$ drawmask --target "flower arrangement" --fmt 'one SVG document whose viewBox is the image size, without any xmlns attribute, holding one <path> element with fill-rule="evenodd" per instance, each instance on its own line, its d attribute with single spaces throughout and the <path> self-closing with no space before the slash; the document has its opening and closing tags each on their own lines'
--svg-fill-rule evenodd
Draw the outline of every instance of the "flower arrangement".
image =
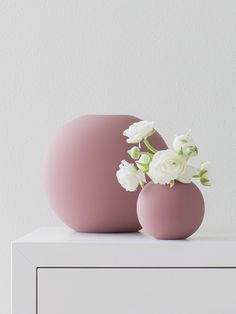
<svg viewBox="0 0 236 314">
<path fill-rule="evenodd" d="M 191 130 L 182 135 L 176 136 L 173 142 L 172 149 L 159 150 L 151 145 L 148 139 L 157 131 L 154 128 L 154 122 L 141 121 L 131 125 L 122 134 L 127 137 L 127 143 L 137 144 L 130 149 L 129 148 L 128 153 L 134 161 L 132 164 L 122 159 L 119 169 L 116 173 L 117 179 L 121 186 L 127 191 L 135 191 L 139 185 L 143 188 L 147 182 L 146 175 L 156 184 L 167 184 L 171 187 L 173 187 L 176 180 L 183 183 L 190 183 L 193 178 L 198 178 L 203 186 L 210 186 L 214 183 L 212 177 L 211 164 L 208 162 L 202 162 L 198 168 L 188 164 L 190 158 L 197 156 L 198 152 L 198 149 L 193 140 L 191 134 Z M 144 152 L 142 146 L 146 148 Z"/>
</svg>

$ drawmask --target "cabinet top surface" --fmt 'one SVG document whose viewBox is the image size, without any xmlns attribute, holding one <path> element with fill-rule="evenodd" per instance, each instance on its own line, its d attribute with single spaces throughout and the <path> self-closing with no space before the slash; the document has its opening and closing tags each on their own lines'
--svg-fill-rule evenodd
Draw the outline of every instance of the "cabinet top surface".
<svg viewBox="0 0 236 314">
<path fill-rule="evenodd" d="M 141 232 L 136 233 L 110 234 L 78 233 L 66 227 L 50 227 L 48 228 L 41 228 L 13 242 L 13 253 L 19 253 L 26 257 L 29 262 L 37 267 L 140 267 L 236 267 L 236 236 L 235 232 L 219 232 L 197 233 L 186 240 L 175 240 L 169 241 L 157 240 Z"/>
<path fill-rule="evenodd" d="M 141 244 L 166 245 L 170 244 L 183 245 L 193 245 L 196 243 L 202 243 L 209 244 L 227 242 L 232 242 L 236 244 L 236 232 L 230 231 L 232 232 L 220 230 L 222 231 L 207 232 L 197 233 L 186 240 L 157 240 L 150 236 L 142 232 L 132 233 L 82 233 L 76 232 L 66 227 L 43 227 L 45 228 L 40 228 L 20 238 L 13 242 L 18 243 L 58 243 L 99 244 L 123 244 L 127 243 L 132 244 Z"/>
</svg>

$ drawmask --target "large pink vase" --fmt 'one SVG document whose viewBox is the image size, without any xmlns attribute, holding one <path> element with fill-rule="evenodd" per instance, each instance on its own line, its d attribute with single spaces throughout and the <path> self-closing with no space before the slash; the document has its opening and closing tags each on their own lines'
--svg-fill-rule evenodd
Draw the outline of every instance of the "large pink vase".
<svg viewBox="0 0 236 314">
<path fill-rule="evenodd" d="M 175 183 L 174 187 L 170 188 L 169 185 L 162 185 L 149 182 L 144 188 L 139 195 L 137 205 L 137 211 L 139 220 L 145 232 L 158 239 L 168 240 L 181 239 L 185 239 L 194 233 L 200 227 L 204 214 L 204 200 L 200 191 L 196 185 L 192 183 L 188 184 L 184 184 L 179 182 Z"/>
<path fill-rule="evenodd" d="M 76 119 L 65 125 L 56 136 L 50 145 L 45 157 L 44 166 L 44 178 L 46 192 L 49 200 L 53 208 L 62 221 L 76 231 L 87 232 L 131 232 L 138 231 L 141 227 L 137 217 L 136 208 L 136 204 L 139 191 L 135 192 L 127 192 L 117 183 L 116 175 L 120 162 L 124 159 L 131 162 L 127 151 L 131 146 L 123 135 L 123 131 L 135 122 L 139 121 L 137 117 L 122 115 L 88 115 Z M 160 149 L 164 149 L 167 147 L 160 135 L 156 134 L 151 139 L 152 144 Z"/>
</svg>

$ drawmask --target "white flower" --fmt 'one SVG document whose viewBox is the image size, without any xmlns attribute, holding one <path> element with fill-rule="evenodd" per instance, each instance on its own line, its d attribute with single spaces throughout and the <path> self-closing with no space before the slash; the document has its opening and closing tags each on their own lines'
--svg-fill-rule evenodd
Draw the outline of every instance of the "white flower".
<svg viewBox="0 0 236 314">
<path fill-rule="evenodd" d="M 198 154 L 198 150 L 196 146 L 193 141 L 191 134 L 191 130 L 188 131 L 188 132 L 182 135 L 176 136 L 173 142 L 173 146 L 174 150 L 178 153 L 181 153 L 189 157 L 192 157 L 197 155 Z"/>
<path fill-rule="evenodd" d="M 154 183 L 167 184 L 176 179 L 181 178 L 185 174 L 186 170 L 186 158 L 185 158 L 174 151 L 170 149 L 159 151 L 153 156 L 153 158 L 150 164 L 148 174 Z"/>
<path fill-rule="evenodd" d="M 175 151 L 179 153 L 181 150 L 181 149 L 184 145 L 191 146 L 193 142 L 192 143 L 191 130 L 188 131 L 188 132 L 182 135 L 176 136 L 173 142 L 173 147 Z"/>
<path fill-rule="evenodd" d="M 123 160 L 120 165 L 119 168 L 120 168 L 116 173 L 116 174 L 118 181 L 123 188 L 127 190 L 125 191 L 135 191 L 137 188 L 139 184 L 144 185 L 142 184 L 147 182 L 146 181 L 145 176 L 143 172 L 139 171 L 135 168 L 133 164 L 128 163 L 127 161 Z"/>
<path fill-rule="evenodd" d="M 148 170 L 148 167 L 151 160 L 151 157 L 147 154 L 142 154 L 138 161 L 136 161 L 137 166 L 140 170 L 144 171 Z"/>
<path fill-rule="evenodd" d="M 210 186 L 215 183 L 214 176 L 212 171 L 212 167 L 210 163 L 211 162 L 207 162 L 209 161 L 201 163 L 199 170 L 199 174 L 201 183 L 206 186 Z"/>
<path fill-rule="evenodd" d="M 182 175 L 178 176 L 177 180 L 180 182 L 185 183 L 190 183 L 192 179 L 193 175 L 195 175 L 197 171 L 198 170 L 194 167 L 190 165 L 186 165 L 186 167 L 185 171 Z"/>
<path fill-rule="evenodd" d="M 154 122 L 143 121 L 139 121 L 129 126 L 129 128 L 124 131 L 123 134 L 124 136 L 128 137 L 127 142 L 130 143 L 139 143 L 144 139 L 151 135 L 154 130 L 153 128 L 154 124 Z"/>
</svg>

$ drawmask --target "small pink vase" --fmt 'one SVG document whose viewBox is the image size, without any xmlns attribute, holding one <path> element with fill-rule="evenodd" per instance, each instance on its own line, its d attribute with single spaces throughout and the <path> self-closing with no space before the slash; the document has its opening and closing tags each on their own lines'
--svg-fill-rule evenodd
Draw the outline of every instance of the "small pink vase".
<svg viewBox="0 0 236 314">
<path fill-rule="evenodd" d="M 167 185 L 154 184 L 153 182 L 149 182 L 140 193 L 137 202 L 137 210 L 138 218 L 145 232 L 151 235 L 155 238 L 165 240 L 186 239 L 198 229 L 202 222 L 204 215 L 204 199 L 199 189 L 194 183 L 184 184 L 176 181 L 175 185 L 171 188 Z"/>
<path fill-rule="evenodd" d="M 141 227 L 137 217 L 136 206 L 139 191 L 131 193 L 124 190 L 119 184 L 116 177 L 116 172 L 119 168 L 120 161 L 124 159 L 130 162 L 133 162 L 126 151 L 133 145 L 129 145 L 122 133 L 130 125 L 141 120 L 133 116 L 125 115 L 86 115 L 88 116 L 79 117 L 68 123 L 60 130 L 51 143 L 47 151 L 44 161 L 44 183 L 47 196 L 52 207 L 63 222 L 76 231 L 85 232 L 131 232 L 138 231 Z M 160 149 L 166 149 L 167 147 L 160 135 L 156 133 L 151 137 L 151 143 Z"/>
</svg>

